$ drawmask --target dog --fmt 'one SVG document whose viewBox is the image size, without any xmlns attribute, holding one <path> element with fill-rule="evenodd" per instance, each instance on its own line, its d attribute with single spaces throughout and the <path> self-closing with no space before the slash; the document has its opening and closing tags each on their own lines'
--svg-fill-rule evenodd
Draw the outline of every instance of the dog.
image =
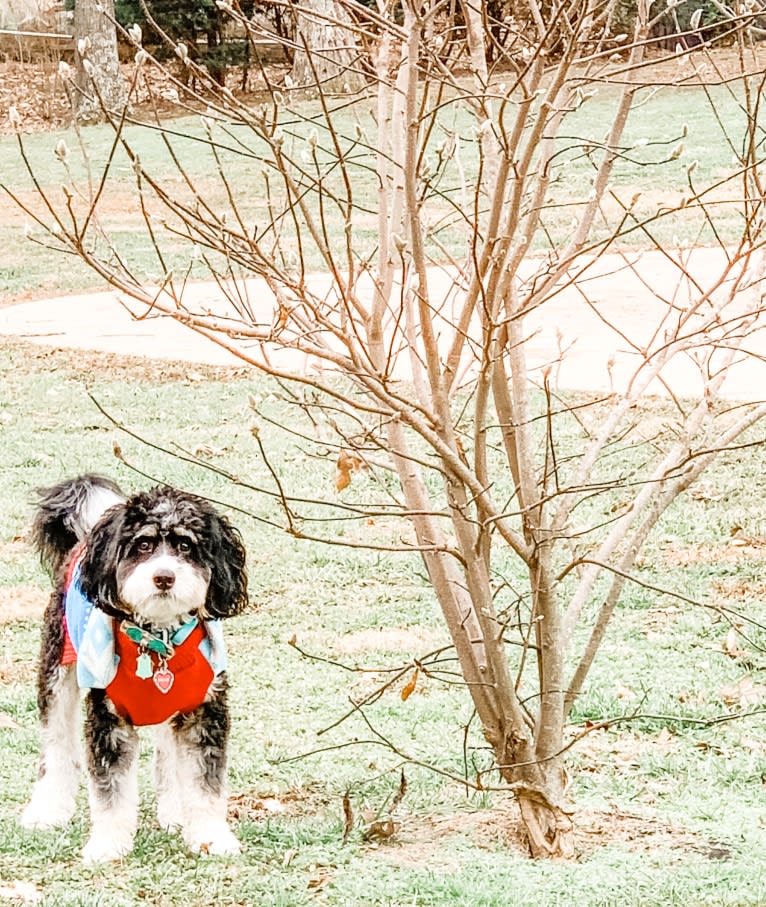
<svg viewBox="0 0 766 907">
<path fill-rule="evenodd" d="M 80 772 L 80 689 L 86 691 L 85 743 L 92 831 L 82 853 L 86 864 L 120 859 L 132 849 L 138 814 L 138 726 L 153 725 L 155 734 L 154 772 L 159 824 L 165 829 L 180 828 L 189 850 L 219 855 L 237 854 L 241 846 L 227 824 L 226 769 L 230 719 L 227 704 L 228 686 L 221 620 L 237 614 L 247 605 L 246 557 L 238 531 L 204 499 L 165 485 L 127 498 L 115 483 L 101 476 L 84 475 L 40 491 L 31 537 L 55 584 L 44 618 L 38 674 L 38 703 L 42 739 L 39 776 L 21 822 L 27 828 L 48 828 L 67 824 L 74 812 Z"/>
</svg>

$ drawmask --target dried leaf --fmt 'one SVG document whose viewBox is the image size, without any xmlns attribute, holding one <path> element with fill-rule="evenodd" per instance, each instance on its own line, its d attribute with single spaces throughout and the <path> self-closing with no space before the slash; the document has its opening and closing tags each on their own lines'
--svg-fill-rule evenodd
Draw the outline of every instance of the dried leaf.
<svg viewBox="0 0 766 907">
<path fill-rule="evenodd" d="M 0 711 L 0 728 L 4 728 L 17 729 L 21 727 L 11 716 L 6 713 Z"/>
<path fill-rule="evenodd" d="M 283 802 L 275 797 L 258 797 L 245 793 L 234 797 L 230 798 L 228 810 L 230 818 L 241 819 L 250 819 L 263 813 L 280 814 L 286 812 L 287 808 Z"/>
<path fill-rule="evenodd" d="M 766 692 L 766 688 L 755 685 L 750 675 L 746 675 L 736 683 L 722 687 L 719 691 L 719 698 L 727 705 L 731 707 L 738 707 L 743 708 L 760 703 L 763 699 Z"/>
<path fill-rule="evenodd" d="M 361 471 L 367 468 L 367 465 L 360 455 L 352 451 L 342 449 L 339 453 L 336 463 L 335 482 L 336 491 L 340 492 L 351 484 L 353 473 Z"/>
<path fill-rule="evenodd" d="M 582 724 L 583 729 L 590 730 L 607 730 L 610 728 L 610 724 L 605 721 L 594 721 L 590 719 L 586 719 Z"/>
<path fill-rule="evenodd" d="M 354 816 L 348 791 L 346 791 L 342 801 L 344 817 L 344 827 L 341 845 L 346 845 L 354 824 Z"/>
<path fill-rule="evenodd" d="M 399 786 L 391 804 L 390 813 L 393 814 L 404 798 L 407 792 L 408 786 L 404 771 L 402 768 L 400 776 L 400 781 Z"/>
<path fill-rule="evenodd" d="M 225 448 L 214 447 L 206 444 L 202 444 L 195 447 L 192 452 L 195 457 L 209 459 L 221 456 L 227 452 Z"/>
<path fill-rule="evenodd" d="M 310 890 L 318 890 L 324 887 L 330 880 L 330 876 L 326 874 L 314 876 L 308 880 L 307 887 Z"/>
<path fill-rule="evenodd" d="M 616 693 L 617 698 L 623 700 L 632 700 L 636 698 L 636 693 L 630 689 L 624 686 L 618 686 Z"/>
<path fill-rule="evenodd" d="M 373 822 L 363 833 L 363 840 L 366 842 L 389 840 L 395 833 L 398 827 L 391 818 Z"/>
<path fill-rule="evenodd" d="M 275 331 L 280 331 L 284 329 L 288 323 L 290 316 L 290 309 L 283 304 L 280 304 L 278 310 L 278 315 L 275 326 Z"/>
<path fill-rule="evenodd" d="M 656 739 L 656 743 L 662 747 L 666 747 L 672 742 L 673 738 L 673 734 L 667 727 L 663 727 L 659 732 Z"/>
<path fill-rule="evenodd" d="M 716 755 L 720 755 L 724 752 L 720 746 L 711 743 L 707 741 L 699 741 L 694 744 L 694 747 L 700 750 L 713 752 Z"/>
<path fill-rule="evenodd" d="M 415 668 L 411 677 L 411 678 L 401 691 L 401 697 L 402 701 L 406 701 L 414 691 L 416 687 L 419 675 L 419 669 Z"/>
</svg>

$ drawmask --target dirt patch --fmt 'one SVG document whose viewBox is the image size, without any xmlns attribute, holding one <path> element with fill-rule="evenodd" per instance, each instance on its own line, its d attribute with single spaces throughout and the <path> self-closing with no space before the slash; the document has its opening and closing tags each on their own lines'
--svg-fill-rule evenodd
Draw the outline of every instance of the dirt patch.
<svg viewBox="0 0 766 907">
<path fill-rule="evenodd" d="M 415 655 L 421 655 L 436 648 L 443 642 L 443 638 L 423 627 L 415 626 L 409 627 L 375 628 L 346 634 L 334 641 L 331 646 L 335 652 L 346 655 L 354 655 L 377 651 L 400 652 Z"/>
<path fill-rule="evenodd" d="M 327 809 L 330 802 L 322 786 L 318 784 L 310 784 L 280 792 L 266 793 L 255 791 L 247 791 L 230 797 L 228 803 L 228 813 L 230 818 L 242 821 L 258 821 L 269 818 L 307 816 L 316 814 Z"/>
<path fill-rule="evenodd" d="M 584 811 L 577 817 L 578 839 L 578 853 L 581 858 L 586 858 L 596 850 L 606 845 L 620 845 L 633 852 L 651 853 L 659 849 L 697 853 L 710 860 L 725 860 L 731 857 L 731 849 L 723 843 L 712 841 L 678 826 L 671 825 L 659 819 L 624 813 L 605 813 L 593 811 Z"/>
<path fill-rule="evenodd" d="M 737 539 L 718 545 L 688 545 L 673 544 L 666 546 L 663 552 L 663 558 L 670 566 L 686 566 L 698 564 L 726 564 L 737 563 L 745 559 L 752 560 L 766 560 L 766 540 L 754 539 Z"/>
<path fill-rule="evenodd" d="M 440 859 L 445 869 L 455 866 L 445 855 L 444 839 L 453 836 L 468 836 L 476 846 L 488 849 L 508 849 L 527 857 L 529 853 L 517 805 L 510 801 L 502 806 L 445 816 L 418 817 L 404 820 L 396 834 L 388 843 L 371 848 L 387 861 L 407 867 L 439 864 Z M 606 846 L 616 845 L 637 853 L 652 853 L 660 849 L 699 854 L 710 860 L 726 860 L 732 855 L 727 845 L 707 840 L 702 836 L 655 818 L 626 813 L 583 810 L 577 812 L 575 818 L 575 845 L 578 860 L 586 860 L 595 852 Z"/>
<path fill-rule="evenodd" d="M 0 624 L 6 624 L 21 621 L 40 620 L 48 602 L 48 595 L 44 591 L 37 587 L 26 585 L 14 585 L 16 586 L 0 587 Z"/>
<path fill-rule="evenodd" d="M 57 64 L 52 61 L 36 64 L 24 64 L 14 61 L 8 61 L 0 65 L 0 135 L 13 133 L 8 120 L 8 108 L 14 105 L 21 116 L 25 131 L 42 131 L 63 126 L 69 121 L 70 113 L 69 103 L 59 76 Z"/>
<path fill-rule="evenodd" d="M 14 133 L 8 120 L 8 108 L 14 105 L 21 116 L 23 132 L 37 132 L 65 128 L 71 124 L 72 114 L 64 83 L 58 72 L 58 60 L 52 59 L 43 63 L 22 63 L 10 60 L 0 64 L 0 135 Z M 158 116 L 178 116 L 205 109 L 192 91 L 187 91 L 173 79 L 174 69 L 171 63 L 168 74 L 155 65 L 149 64 L 143 67 L 130 100 L 131 117 L 140 120 L 153 120 Z M 264 71 L 253 65 L 248 73 L 247 90 L 242 91 L 243 75 L 241 67 L 229 67 L 226 78 L 227 87 L 238 97 L 252 104 L 260 98 L 266 87 Z M 275 84 L 280 84 L 287 67 L 278 65 L 266 67 L 269 80 Z M 136 66 L 132 61 L 120 64 L 125 85 L 132 85 Z"/>
<path fill-rule="evenodd" d="M 394 836 L 367 844 L 368 852 L 398 866 L 406 867 L 455 868 L 444 839 L 461 836 L 469 838 L 474 845 L 487 850 L 506 849 L 528 858 L 529 853 L 517 803 L 510 799 L 501 805 L 443 815 L 407 816 L 396 820 Z M 619 846 L 636 853 L 651 853 L 660 849 L 699 854 L 709 860 L 726 860 L 732 855 L 727 844 L 709 840 L 684 828 L 656 818 L 621 812 L 584 809 L 575 813 L 575 837 L 577 858 L 584 861 L 605 846 Z M 278 793 L 245 792 L 229 798 L 229 815 L 232 819 L 255 822 L 276 818 L 296 818 L 325 812 L 331 804 L 325 793 L 318 785 L 291 789 Z"/>
<path fill-rule="evenodd" d="M 766 600 L 766 581 L 733 578 L 731 579 L 714 581 L 711 585 L 712 589 L 718 594 L 728 599 L 743 600 Z"/>
<path fill-rule="evenodd" d="M 36 675 L 36 661 L 30 660 L 28 661 L 17 661 L 0 663 L 0 684 L 24 684 L 28 683 L 34 679 Z M 2 721 L 0 721 L 0 727 L 2 727 Z"/>
<path fill-rule="evenodd" d="M 732 46 L 708 49 L 703 53 L 697 52 L 681 58 L 673 51 L 651 50 L 647 53 L 645 65 L 641 68 L 639 80 L 654 85 L 681 85 L 709 84 L 737 78 L 740 74 L 742 66 L 737 48 Z M 763 70 L 766 52 L 760 45 L 756 45 L 744 55 L 744 67 L 747 73 L 758 74 Z"/>
<path fill-rule="evenodd" d="M 6 561 L 13 560 L 25 554 L 28 549 L 28 544 L 25 538 L 21 537 L 17 537 L 8 542 L 0 542 L 0 560 Z"/>
<path fill-rule="evenodd" d="M 55 347 L 49 349 L 18 338 L 4 336 L 3 347 L 19 354 L 20 361 L 17 367 L 32 373 L 67 370 L 71 376 L 89 382 L 96 378 L 110 380 L 128 379 L 132 381 L 156 382 L 161 381 L 182 381 L 190 384 L 211 380 L 233 380 L 254 375 L 251 368 L 239 366 L 217 366 L 173 360 L 154 360 L 142 357 L 86 350 Z"/>
</svg>

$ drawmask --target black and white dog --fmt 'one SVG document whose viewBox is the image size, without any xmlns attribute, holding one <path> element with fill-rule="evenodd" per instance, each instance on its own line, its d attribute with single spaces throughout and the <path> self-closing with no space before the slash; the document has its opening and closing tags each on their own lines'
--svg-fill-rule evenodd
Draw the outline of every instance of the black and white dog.
<svg viewBox="0 0 766 907">
<path fill-rule="evenodd" d="M 247 603 L 245 553 L 237 531 L 203 499 L 167 486 L 126 498 L 111 480 L 89 474 L 41 491 L 33 529 L 33 539 L 56 584 L 45 614 L 38 679 L 38 701 L 42 730 L 40 775 L 21 822 L 28 828 L 47 828 L 67 823 L 73 814 L 79 782 L 80 746 L 80 689 L 87 690 L 86 747 L 92 829 L 82 857 L 88 863 L 117 859 L 131 851 L 137 824 L 138 800 L 137 765 L 138 743 L 137 726 L 152 725 L 155 729 L 155 774 L 158 821 L 163 828 L 180 827 L 189 849 L 217 854 L 237 854 L 240 845 L 227 825 L 226 771 L 229 724 L 225 654 L 219 620 L 237 614 Z"/>
</svg>

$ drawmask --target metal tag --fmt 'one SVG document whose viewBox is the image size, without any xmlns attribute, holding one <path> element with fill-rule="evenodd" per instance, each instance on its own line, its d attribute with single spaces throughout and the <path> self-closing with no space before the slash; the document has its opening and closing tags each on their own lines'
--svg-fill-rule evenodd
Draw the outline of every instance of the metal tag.
<svg viewBox="0 0 766 907">
<path fill-rule="evenodd" d="M 150 655 L 146 652 L 142 652 L 137 659 L 136 674 L 139 679 L 147 679 L 153 676 L 154 673 L 152 661 Z"/>
<path fill-rule="evenodd" d="M 172 688 L 174 681 L 174 674 L 165 667 L 163 666 L 153 673 L 153 680 L 155 685 L 161 693 L 166 694 Z"/>
</svg>

